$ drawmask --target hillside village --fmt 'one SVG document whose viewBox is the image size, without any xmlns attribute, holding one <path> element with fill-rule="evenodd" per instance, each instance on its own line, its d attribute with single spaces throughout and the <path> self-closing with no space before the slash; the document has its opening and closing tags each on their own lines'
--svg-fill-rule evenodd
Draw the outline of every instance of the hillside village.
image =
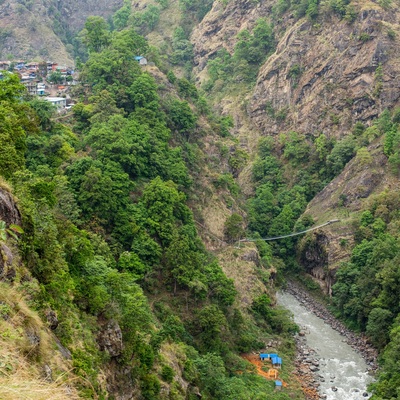
<svg viewBox="0 0 400 400">
<path fill-rule="evenodd" d="M 78 82 L 78 74 L 73 67 L 59 65 L 58 63 L 53 61 L 31 62 L 27 62 L 23 60 L 17 60 L 13 61 L 0 61 L 0 80 L 3 76 L 2 70 L 16 73 L 20 76 L 20 81 L 26 88 L 30 95 L 40 97 L 54 105 L 60 114 L 68 110 L 74 105 L 70 95 L 71 87 L 75 86 Z M 133 56 L 140 66 L 145 66 L 149 63 L 146 58 L 142 56 Z"/>
<path fill-rule="evenodd" d="M 29 94 L 33 96 L 38 96 L 50 102 L 56 107 L 59 112 L 65 111 L 71 107 L 72 101 L 69 94 L 72 86 L 76 85 L 77 81 L 77 74 L 73 67 L 59 65 L 58 63 L 53 61 L 29 62 L 22 60 L 17 60 L 13 61 L 0 61 L 0 80 L 3 75 L 1 71 L 7 71 L 16 73 L 20 78 L 21 83 L 25 86 Z"/>
</svg>

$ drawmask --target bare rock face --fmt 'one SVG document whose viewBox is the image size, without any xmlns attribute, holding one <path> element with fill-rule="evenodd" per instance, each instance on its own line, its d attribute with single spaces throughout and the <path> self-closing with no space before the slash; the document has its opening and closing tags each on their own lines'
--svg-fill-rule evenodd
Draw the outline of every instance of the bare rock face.
<svg viewBox="0 0 400 400">
<path fill-rule="evenodd" d="M 19 211 L 11 194 L 7 190 L 0 188 L 0 220 L 4 221 L 8 225 L 12 224 L 21 225 L 21 216 Z M 13 266 L 13 261 L 14 257 L 11 250 L 8 246 L 1 242 L 0 247 L 0 279 L 5 279 L 12 282 L 15 278 L 16 274 L 15 268 Z"/>
<path fill-rule="evenodd" d="M 139 399 L 141 395 L 140 390 L 135 381 L 133 367 L 129 365 L 122 365 L 115 359 L 111 359 L 107 365 L 103 370 L 107 378 L 106 384 L 107 386 L 107 391 L 110 397 L 120 400 L 134 400 Z"/>
<path fill-rule="evenodd" d="M 300 247 L 300 261 L 307 269 L 311 270 L 315 268 L 322 268 L 327 266 L 328 259 L 328 255 L 326 251 L 326 246 L 329 242 L 328 237 L 322 232 L 317 231 L 305 237 L 301 240 Z"/>
<path fill-rule="evenodd" d="M 305 236 L 300 242 L 298 247 L 299 261 L 304 268 L 317 282 L 326 294 L 330 294 L 332 285 L 334 282 L 334 272 L 329 267 L 331 253 L 329 253 L 331 242 L 335 240 L 331 233 L 331 232 L 321 229 Z"/>
<path fill-rule="evenodd" d="M 107 351 L 111 357 L 119 356 L 122 352 L 123 347 L 122 336 L 122 332 L 120 327 L 118 323 L 114 320 L 110 320 L 105 323 L 102 328 L 98 337 L 98 342 L 101 350 Z"/>
<path fill-rule="evenodd" d="M 194 48 L 194 61 L 198 75 L 205 67 L 208 59 L 212 57 L 219 49 L 226 48 L 228 52 L 233 53 L 237 34 L 244 29 L 252 29 L 258 19 L 262 17 L 267 17 L 271 11 L 274 1 L 270 0 L 259 2 L 255 2 L 251 0 L 234 0 L 225 5 L 221 2 L 215 0 L 212 10 L 209 12 L 198 26 L 194 28 L 191 38 Z"/>
<path fill-rule="evenodd" d="M 358 121 L 368 124 L 380 114 L 384 109 L 398 104 L 400 97 L 400 68 L 395 55 L 398 51 L 397 42 L 388 38 L 388 30 L 399 23 L 399 10 L 385 11 L 373 3 L 365 5 L 359 12 L 356 21 L 351 24 L 333 16 L 319 24 L 314 24 L 304 19 L 287 28 L 280 40 L 275 53 L 267 61 L 260 71 L 250 108 L 251 118 L 264 134 L 271 135 L 290 130 L 317 135 L 322 131 L 329 136 L 340 137 L 348 133 L 354 123 Z M 276 118 L 278 112 L 281 118 Z"/>
<path fill-rule="evenodd" d="M 324 133 L 329 136 L 340 137 L 347 134 L 355 122 L 360 121 L 369 125 L 384 109 L 398 105 L 400 101 L 400 66 L 397 59 L 398 43 L 388 33 L 396 31 L 400 21 L 400 10 L 398 4 L 386 11 L 374 2 L 361 2 L 356 6 L 357 18 L 352 24 L 333 15 L 326 15 L 313 22 L 305 18 L 296 21 L 290 13 L 286 13 L 275 25 L 275 33 L 278 43 L 275 51 L 260 69 L 258 79 L 248 107 L 249 116 L 253 124 L 265 135 L 274 135 L 291 130 L 314 135 Z M 272 7 L 276 2 L 267 0 L 258 2 L 247 0 L 233 0 L 226 5 L 215 1 L 213 8 L 193 32 L 191 39 L 194 46 L 195 73 L 199 81 L 206 79 L 207 62 L 223 47 L 232 55 L 237 39 L 237 34 L 244 29 L 252 29 L 259 18 L 270 18 Z"/>
<path fill-rule="evenodd" d="M 260 264 L 260 258 L 258 252 L 255 250 L 251 250 L 246 253 L 242 255 L 241 259 L 245 261 L 252 262 L 256 265 L 259 266 Z"/>
<path fill-rule="evenodd" d="M 27 329 L 25 333 L 28 340 L 28 341 L 32 347 L 37 347 L 40 345 L 41 341 L 40 335 L 36 330 L 32 329 Z"/>
<path fill-rule="evenodd" d="M 7 191 L 1 188 L 0 189 L 0 220 L 3 220 L 7 225 L 12 224 L 21 225 L 21 216 L 19 211 L 11 194 Z"/>
<path fill-rule="evenodd" d="M 87 17 L 95 15 L 97 16 L 101 16 L 106 19 L 119 9 L 124 4 L 123 0 L 76 0 L 70 1 L 60 0 L 58 8 L 62 15 L 68 23 L 69 28 L 72 32 L 76 32 L 82 29 Z"/>
<path fill-rule="evenodd" d="M 51 367 L 47 364 L 46 363 L 43 367 L 43 375 L 44 379 L 48 382 L 52 382 L 53 380 L 52 375 L 52 371 Z"/>
<path fill-rule="evenodd" d="M 55 330 L 58 326 L 59 325 L 59 321 L 56 313 L 54 310 L 48 309 L 45 314 L 46 316 L 47 321 L 51 330 Z"/>
</svg>

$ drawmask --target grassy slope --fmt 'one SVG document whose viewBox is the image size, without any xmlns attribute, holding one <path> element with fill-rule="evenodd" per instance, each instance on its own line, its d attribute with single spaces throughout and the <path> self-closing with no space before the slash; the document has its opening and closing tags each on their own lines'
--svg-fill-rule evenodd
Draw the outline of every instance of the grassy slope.
<svg viewBox="0 0 400 400">
<path fill-rule="evenodd" d="M 0 282 L 0 311 L 1 315 L 0 322 L 0 398 L 4 400 L 45 400 L 78 399 L 79 397 L 74 387 L 74 383 L 78 378 L 72 374 L 70 362 L 62 357 L 57 347 L 54 337 L 37 313 L 31 309 L 27 302 L 26 297 L 23 293 L 33 289 L 33 282 L 28 282 L 23 286 L 15 284 L 11 287 L 8 283 Z"/>
</svg>

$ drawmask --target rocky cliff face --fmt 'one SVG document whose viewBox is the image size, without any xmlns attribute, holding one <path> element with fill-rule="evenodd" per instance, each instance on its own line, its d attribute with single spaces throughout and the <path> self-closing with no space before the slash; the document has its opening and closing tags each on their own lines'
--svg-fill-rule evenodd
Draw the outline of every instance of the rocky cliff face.
<svg viewBox="0 0 400 400">
<path fill-rule="evenodd" d="M 83 26 L 87 17 L 91 15 L 99 15 L 107 18 L 123 5 L 123 0 L 100 1 L 88 0 L 83 1 L 45 0 L 38 0 L 34 2 L 28 2 L 12 0 L 0 2 L 0 59 L 4 59 L 45 60 L 53 60 L 61 64 L 73 66 L 72 59 L 60 37 L 67 32 L 74 34 L 78 32 Z"/>
<path fill-rule="evenodd" d="M 316 279 L 327 293 L 331 293 L 331 286 L 333 285 L 336 271 L 342 262 L 348 261 L 354 240 L 354 231 L 353 222 L 368 205 L 374 196 L 384 191 L 393 189 L 398 186 L 398 178 L 388 172 L 387 159 L 382 151 L 381 143 L 372 143 L 368 149 L 372 156 L 369 163 L 363 165 L 356 157 L 345 167 L 344 171 L 315 196 L 306 209 L 305 214 L 313 217 L 317 224 L 333 218 L 339 218 L 340 222 L 327 226 L 301 240 L 299 247 L 299 260 L 306 269 L 308 273 Z"/>
<path fill-rule="evenodd" d="M 249 115 L 262 134 L 273 135 L 290 130 L 312 134 L 323 133 L 337 137 L 345 135 L 356 121 L 369 123 L 384 109 L 398 104 L 400 97 L 400 65 L 397 57 L 400 10 L 397 5 L 386 11 L 374 2 L 362 1 L 355 5 L 357 17 L 352 23 L 328 14 L 314 22 L 303 18 L 296 22 L 293 14 L 287 13 L 274 25 L 278 44 L 275 52 L 260 69 L 256 86 L 251 96 Z M 226 6 L 216 1 L 213 8 L 192 34 L 195 53 L 195 71 L 200 81 L 206 76 L 207 61 L 223 47 L 233 54 L 237 34 L 245 28 L 251 29 L 259 17 L 270 18 L 274 1 L 261 1 L 256 3 L 249 0 L 230 1 Z M 267 108 L 272 109 L 275 115 L 279 112 L 282 118 L 277 119 L 268 113 Z"/>
<path fill-rule="evenodd" d="M 398 27 L 400 14 L 398 10 L 385 11 L 373 3 L 362 2 L 356 19 L 352 24 L 329 15 L 322 23 L 312 25 L 310 21 L 302 20 L 292 25 L 287 21 L 288 27 L 278 45 L 275 53 L 261 69 L 251 102 L 250 111 L 251 117 L 264 134 L 276 134 L 282 131 L 291 130 L 312 134 L 323 132 L 329 136 L 339 137 L 345 135 L 356 121 L 361 121 L 368 124 L 386 108 L 390 108 L 398 103 L 400 96 L 400 67 L 396 54 L 398 50 L 397 40 L 389 37 Z M 266 108 L 268 104 L 275 112 L 280 111 L 287 116 L 279 122 L 268 114 Z"/>
<path fill-rule="evenodd" d="M 21 216 L 14 199 L 10 192 L 0 187 L 0 220 L 3 220 L 7 225 L 11 224 L 15 224 L 20 225 L 21 223 Z"/>
<path fill-rule="evenodd" d="M 239 32 L 244 29 L 251 29 L 259 18 L 269 16 L 274 2 L 270 0 L 259 2 L 255 2 L 251 0 L 235 0 L 227 2 L 225 6 L 223 2 L 215 1 L 212 9 L 205 17 L 202 21 L 193 31 L 191 38 L 194 45 L 194 62 L 196 66 L 195 70 L 198 77 L 203 77 L 202 71 L 205 69 L 208 59 L 212 58 L 218 50 L 225 48 L 232 54 L 236 43 L 236 37 Z"/>
<path fill-rule="evenodd" d="M 10 192 L 0 187 L 0 220 L 5 222 L 7 226 L 12 224 L 21 225 L 21 216 L 14 199 Z M 14 280 L 16 274 L 15 267 L 13 264 L 14 258 L 13 254 L 10 248 L 4 243 L 0 242 L 0 280 Z"/>
<path fill-rule="evenodd" d="M 124 4 L 123 0 L 73 0 L 73 1 L 57 0 L 57 8 L 68 26 L 71 32 L 78 32 L 83 27 L 87 17 L 95 15 L 104 17 L 106 19 L 112 15 L 117 10 Z"/>
<path fill-rule="evenodd" d="M 396 2 L 386 11 L 376 2 L 366 0 L 352 3 L 356 12 L 354 21 L 350 22 L 328 13 L 322 13 L 314 23 L 306 18 L 296 20 L 293 14 L 287 11 L 275 25 L 276 50 L 260 69 L 255 87 L 244 100 L 248 131 L 252 131 L 253 139 L 258 136 L 274 136 L 293 130 L 313 137 L 322 133 L 331 138 L 341 138 L 349 133 L 356 122 L 360 121 L 368 126 L 386 108 L 392 109 L 400 104 L 400 64 L 398 60 L 400 9 Z M 334 218 L 340 218 L 341 222 L 329 226 L 305 239 L 301 245 L 299 256 L 310 274 L 318 280 L 326 292 L 330 292 L 336 270 L 341 262 L 348 259 L 354 232 L 352 222 L 365 206 L 370 196 L 395 185 L 397 180 L 388 174 L 385 157 L 379 143 L 374 143 L 368 149 L 374 158 L 369 165 L 363 165 L 356 158 L 348 164 L 342 173 L 312 200 L 306 211 L 318 224 Z M 243 29 L 251 29 L 259 17 L 270 18 L 274 1 L 260 1 L 234 0 L 224 6 L 221 2 L 215 2 L 213 8 L 191 35 L 195 53 L 195 72 L 198 82 L 207 80 L 207 62 L 214 57 L 217 51 L 224 48 L 233 53 L 237 35 Z M 242 143 L 240 133 L 245 120 L 242 115 L 243 109 L 235 111 L 224 98 L 218 105 L 224 111 L 233 115 L 235 123 L 234 133 Z M 250 154 L 256 146 L 244 146 Z"/>
</svg>

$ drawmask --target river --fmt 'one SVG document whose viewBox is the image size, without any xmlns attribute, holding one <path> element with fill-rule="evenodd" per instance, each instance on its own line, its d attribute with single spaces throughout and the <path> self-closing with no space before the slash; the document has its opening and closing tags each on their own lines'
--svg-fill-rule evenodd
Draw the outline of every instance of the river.
<svg viewBox="0 0 400 400">
<path fill-rule="evenodd" d="M 344 338 L 321 319 L 308 310 L 292 295 L 286 292 L 280 292 L 277 296 L 278 304 L 291 312 L 294 316 L 294 320 L 305 334 L 305 338 L 307 346 L 314 350 L 316 354 L 315 358 L 319 359 L 319 370 L 316 374 L 320 377 L 320 396 L 329 400 L 351 400 L 368 399 L 371 395 L 366 393 L 367 386 L 373 379 L 371 375 L 367 372 L 367 365 L 363 358 L 349 345 L 344 342 Z"/>
</svg>

